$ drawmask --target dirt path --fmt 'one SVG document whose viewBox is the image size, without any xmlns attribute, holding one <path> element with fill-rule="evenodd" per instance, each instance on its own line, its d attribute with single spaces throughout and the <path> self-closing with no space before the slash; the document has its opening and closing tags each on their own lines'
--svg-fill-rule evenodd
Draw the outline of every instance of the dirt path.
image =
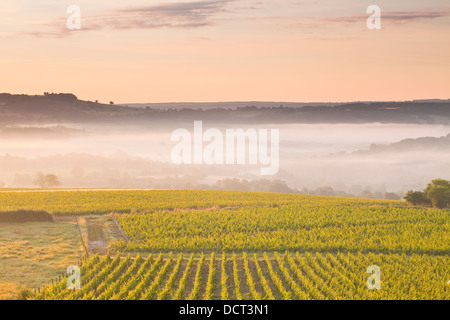
<svg viewBox="0 0 450 320">
<path fill-rule="evenodd" d="M 90 251 L 94 253 L 106 254 L 107 250 L 107 244 L 105 240 L 104 239 L 104 233 L 103 231 L 104 227 L 103 223 L 99 222 L 89 221 L 88 219 L 87 223 L 88 231 L 88 246 Z"/>
</svg>

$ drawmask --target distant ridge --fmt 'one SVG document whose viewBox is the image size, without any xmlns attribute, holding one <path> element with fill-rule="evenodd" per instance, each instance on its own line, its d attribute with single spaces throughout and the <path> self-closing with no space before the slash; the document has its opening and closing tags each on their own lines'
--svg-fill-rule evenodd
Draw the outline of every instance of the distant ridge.
<svg viewBox="0 0 450 320">
<path fill-rule="evenodd" d="M 359 103 L 369 104 L 376 103 L 398 103 L 402 102 L 423 103 L 450 103 L 450 99 L 445 100 L 439 99 L 421 99 L 423 100 L 401 101 L 361 101 L 339 102 L 297 102 L 263 101 L 235 101 L 213 102 L 177 102 L 147 103 L 121 103 L 120 105 L 128 107 L 137 108 L 165 109 L 196 109 L 205 110 L 218 108 L 225 109 L 237 109 L 252 106 L 261 108 L 276 107 L 276 106 L 290 108 L 298 108 L 308 106 L 332 106 L 345 105 Z"/>
<path fill-rule="evenodd" d="M 32 124 L 91 123 L 148 125 L 148 123 L 160 124 L 178 122 L 192 122 L 196 120 L 204 120 L 212 124 L 217 123 L 240 123 L 249 124 L 284 123 L 402 123 L 450 125 L 450 100 L 425 100 L 392 102 L 316 103 L 272 102 L 235 102 L 140 104 L 140 108 L 132 107 L 125 105 L 104 104 L 96 102 L 79 100 L 76 96 L 70 93 L 59 94 L 29 95 L 14 95 L 3 93 L 0 97 L 0 126 L 19 124 Z"/>
<path fill-rule="evenodd" d="M 269 108 L 274 107 L 298 108 L 306 106 L 333 106 L 345 103 L 323 102 L 286 102 L 264 101 L 227 101 L 225 102 L 175 102 L 153 103 L 142 103 L 120 104 L 121 105 L 136 108 L 147 108 L 164 110 L 165 109 L 196 109 L 200 110 L 219 109 L 235 109 L 249 107 Z"/>
</svg>

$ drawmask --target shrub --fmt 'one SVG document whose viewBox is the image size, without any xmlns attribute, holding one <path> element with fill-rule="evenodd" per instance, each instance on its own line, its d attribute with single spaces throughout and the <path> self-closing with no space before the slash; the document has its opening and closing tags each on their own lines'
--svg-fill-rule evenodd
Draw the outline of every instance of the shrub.
<svg viewBox="0 0 450 320">
<path fill-rule="evenodd" d="M 49 213 L 45 211 L 38 211 L 20 210 L 15 211 L 0 212 L 0 222 L 7 223 L 12 223 L 33 222 L 53 222 L 53 216 Z"/>
<path fill-rule="evenodd" d="M 28 300 L 33 295 L 31 291 L 28 289 L 21 289 L 17 294 L 17 299 L 20 300 Z"/>
</svg>

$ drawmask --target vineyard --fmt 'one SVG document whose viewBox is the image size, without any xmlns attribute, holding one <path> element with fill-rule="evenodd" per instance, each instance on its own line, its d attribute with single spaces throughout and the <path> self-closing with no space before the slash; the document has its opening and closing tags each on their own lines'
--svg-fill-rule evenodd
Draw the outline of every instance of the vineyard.
<svg viewBox="0 0 450 320">
<path fill-rule="evenodd" d="M 46 191 L 0 192 L 0 211 L 22 210 L 44 210 L 61 218 L 71 219 L 74 214 L 85 219 L 109 219 L 119 235 L 112 243 L 108 255 L 92 255 L 81 265 L 81 290 L 68 290 L 66 278 L 45 286 L 32 295 L 32 299 L 165 300 L 174 300 L 310 299 L 450 299 L 450 292 L 448 267 L 450 263 L 450 210 L 408 207 L 403 201 L 392 201 L 263 193 L 204 191 L 80 190 Z M 366 269 L 373 265 L 380 267 L 382 286 L 380 290 L 368 290 L 366 283 L 370 275 Z"/>
<path fill-rule="evenodd" d="M 353 252 L 450 254 L 450 211 L 443 210 L 359 205 L 347 205 L 344 200 L 338 206 L 330 199 L 316 199 L 314 204 L 306 203 L 302 201 L 294 205 L 290 204 L 280 207 L 239 208 L 232 210 L 204 210 L 173 212 L 157 212 L 145 214 L 138 213 L 118 216 L 117 220 L 131 241 L 127 244 L 121 242 L 116 245 L 129 251 L 166 252 L 172 251 L 191 252 L 214 251 L 222 252 L 263 251 L 295 251 L 330 252 L 349 251 Z"/>
<path fill-rule="evenodd" d="M 85 215 L 102 214 L 113 212 L 118 213 L 138 213 L 168 210 L 224 208 L 261 207 L 283 206 L 289 204 L 301 203 L 306 206 L 313 206 L 327 203 L 345 206 L 352 205 L 379 205 L 388 206 L 392 204 L 405 206 L 403 202 L 395 201 L 333 198 L 288 194 L 244 192 L 172 190 L 71 190 L 59 191 L 0 191 L 0 211 L 31 210 L 39 211 L 43 210 L 53 214 Z"/>
<path fill-rule="evenodd" d="M 443 280 L 448 276 L 449 258 L 441 256 L 388 254 L 326 254 L 274 253 L 251 254 L 245 252 L 239 255 L 193 254 L 150 254 L 147 258 L 137 255 L 133 260 L 129 254 L 126 258 L 95 255 L 86 261 L 81 268 L 81 290 L 67 290 L 65 279 L 43 288 L 33 299 L 96 300 L 211 300 L 274 299 L 281 300 L 376 299 L 450 299 L 450 289 Z M 366 284 L 369 275 L 365 272 L 370 265 L 378 265 L 383 270 L 381 290 L 368 290 Z"/>
</svg>

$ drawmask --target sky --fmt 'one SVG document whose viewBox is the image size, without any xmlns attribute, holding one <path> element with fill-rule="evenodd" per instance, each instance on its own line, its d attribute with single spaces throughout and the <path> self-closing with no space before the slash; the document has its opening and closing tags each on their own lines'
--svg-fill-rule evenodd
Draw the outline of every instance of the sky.
<svg viewBox="0 0 450 320">
<path fill-rule="evenodd" d="M 254 101 L 330 102 L 450 98 L 450 4 L 448 0 L 333 0 L 311 1 L 278 0 L 268 1 L 239 0 L 171 1 L 137 0 L 2 0 L 0 4 L 0 91 L 18 94 L 41 94 L 45 92 L 70 92 L 85 100 L 122 103 L 173 102 Z M 370 15 L 366 10 L 372 4 L 381 8 L 381 29 L 369 30 L 366 23 Z M 67 8 L 73 4 L 80 8 L 81 18 L 80 30 L 69 30 Z"/>
</svg>

